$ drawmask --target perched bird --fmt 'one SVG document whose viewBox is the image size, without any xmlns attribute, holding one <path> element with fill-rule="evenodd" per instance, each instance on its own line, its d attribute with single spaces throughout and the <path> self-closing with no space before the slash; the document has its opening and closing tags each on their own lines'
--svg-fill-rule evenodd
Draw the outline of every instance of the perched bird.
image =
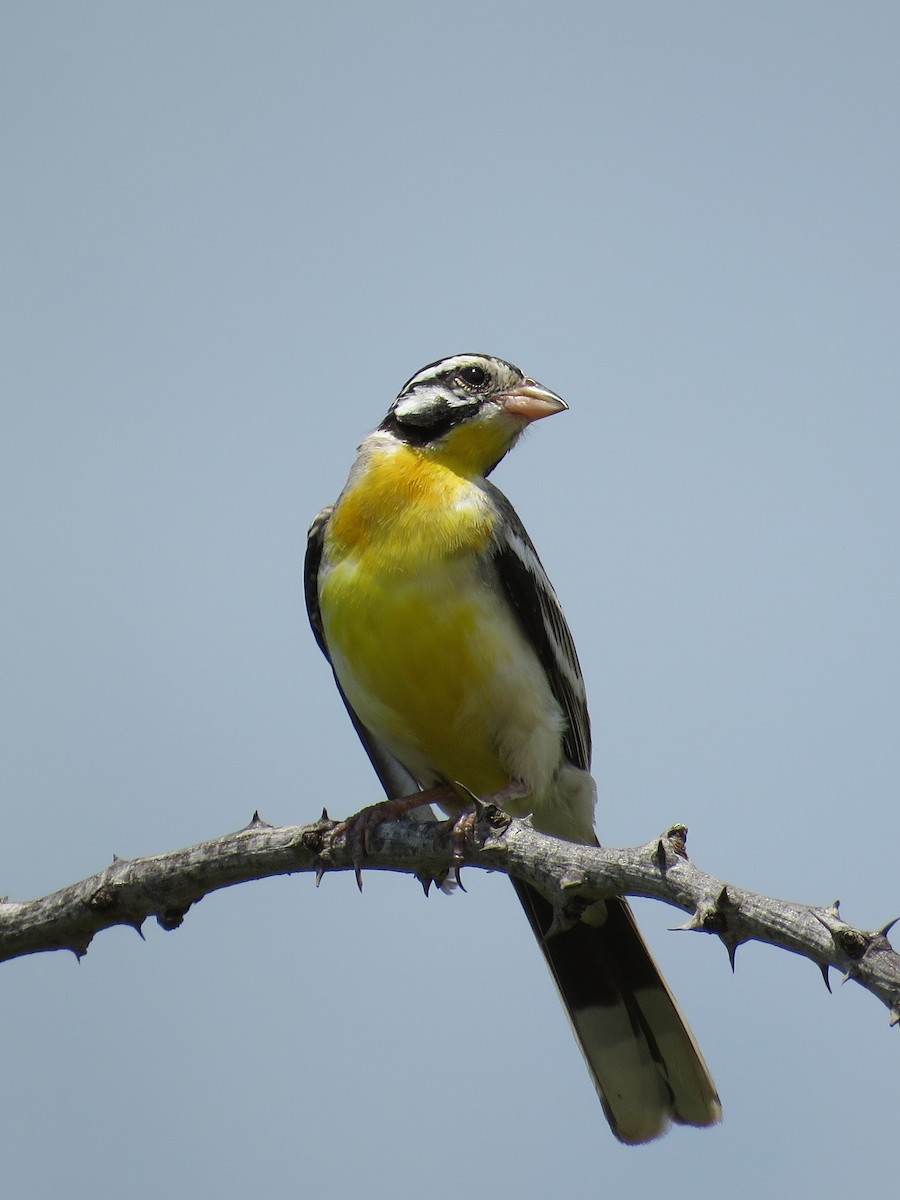
<svg viewBox="0 0 900 1200">
<path fill-rule="evenodd" d="M 413 808 L 422 790 L 450 786 L 461 798 L 445 810 L 458 814 L 468 793 L 492 799 L 514 815 L 531 814 L 535 828 L 573 842 L 597 845 L 593 824 L 595 785 L 590 773 L 591 736 L 583 679 L 568 623 L 531 541 L 508 499 L 487 478 L 531 422 L 567 409 L 564 401 L 506 361 L 482 354 L 461 354 L 427 365 L 407 382 L 378 428 L 365 439 L 338 502 L 318 514 L 311 527 L 306 562 L 306 601 L 314 635 L 329 661 L 346 707 L 388 795 Z M 512 880 L 550 967 L 615 1136 L 625 1143 L 644 1143 L 664 1133 L 671 1122 L 707 1126 L 721 1119 L 719 1098 L 700 1052 L 623 899 L 595 900 L 568 928 L 552 928 L 552 908 L 536 889 Z"/>
</svg>

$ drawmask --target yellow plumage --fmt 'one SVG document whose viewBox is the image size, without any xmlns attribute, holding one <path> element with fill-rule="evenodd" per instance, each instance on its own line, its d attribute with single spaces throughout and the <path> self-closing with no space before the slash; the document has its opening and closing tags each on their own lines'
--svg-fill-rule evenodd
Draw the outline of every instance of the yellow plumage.
<svg viewBox="0 0 900 1200">
<path fill-rule="evenodd" d="M 475 482 L 447 463 L 447 456 L 428 456 L 407 446 L 374 440 L 342 496 L 326 531 L 320 597 L 323 625 L 333 665 L 357 714 L 425 784 L 439 777 L 463 784 L 476 794 L 488 794 L 507 785 L 518 764 L 506 760 L 519 728 L 524 736 L 559 740 L 559 717 L 542 672 L 527 651 L 521 631 L 478 566 L 493 533 L 496 514 Z M 535 708 L 546 710 L 535 731 Z"/>
</svg>

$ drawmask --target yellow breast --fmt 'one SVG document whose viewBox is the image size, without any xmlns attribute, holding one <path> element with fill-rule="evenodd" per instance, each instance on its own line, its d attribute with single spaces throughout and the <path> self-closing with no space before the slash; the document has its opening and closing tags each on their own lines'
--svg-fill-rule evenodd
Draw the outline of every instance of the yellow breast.
<svg viewBox="0 0 900 1200">
<path fill-rule="evenodd" d="M 471 481 L 404 446 L 393 444 L 370 455 L 341 497 L 327 531 L 319 598 L 327 643 L 340 684 L 360 718 L 426 786 L 438 777 L 461 782 L 479 795 L 497 790 L 522 773 L 515 759 L 523 744 L 554 766 L 558 755 L 559 717 L 543 673 L 503 599 L 487 579 L 480 558 L 489 547 L 494 514 L 482 491 Z"/>
<path fill-rule="evenodd" d="M 335 509 L 327 531 L 325 551 L 329 565 L 351 560 L 359 565 L 369 577 L 388 573 L 415 574 L 427 563 L 465 553 L 480 553 L 489 545 L 494 518 L 482 492 L 471 478 L 418 451 L 392 440 L 378 441 L 377 436 L 370 440 Z"/>
</svg>

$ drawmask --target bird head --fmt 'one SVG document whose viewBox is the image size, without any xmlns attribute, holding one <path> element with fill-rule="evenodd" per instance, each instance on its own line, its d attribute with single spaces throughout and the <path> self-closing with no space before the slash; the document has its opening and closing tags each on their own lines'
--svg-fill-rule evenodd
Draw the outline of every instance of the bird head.
<svg viewBox="0 0 900 1200">
<path fill-rule="evenodd" d="M 534 421 L 568 408 L 561 398 L 506 361 L 484 354 L 461 354 L 434 362 L 420 370 L 405 384 L 379 428 L 464 475 L 486 476 L 512 447 L 525 428 Z"/>
</svg>

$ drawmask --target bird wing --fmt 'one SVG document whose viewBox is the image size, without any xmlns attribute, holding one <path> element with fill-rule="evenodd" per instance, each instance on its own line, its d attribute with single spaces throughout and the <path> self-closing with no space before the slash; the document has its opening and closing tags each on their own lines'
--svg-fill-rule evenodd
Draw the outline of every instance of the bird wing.
<svg viewBox="0 0 900 1200">
<path fill-rule="evenodd" d="M 590 771 L 591 735 L 584 682 L 573 639 L 561 605 L 526 529 L 506 496 L 490 482 L 485 481 L 483 486 L 500 517 L 495 530 L 491 561 L 502 590 L 521 627 L 543 667 L 555 699 L 562 709 L 566 722 L 563 738 L 563 751 L 569 762 L 582 770 Z"/>
</svg>

